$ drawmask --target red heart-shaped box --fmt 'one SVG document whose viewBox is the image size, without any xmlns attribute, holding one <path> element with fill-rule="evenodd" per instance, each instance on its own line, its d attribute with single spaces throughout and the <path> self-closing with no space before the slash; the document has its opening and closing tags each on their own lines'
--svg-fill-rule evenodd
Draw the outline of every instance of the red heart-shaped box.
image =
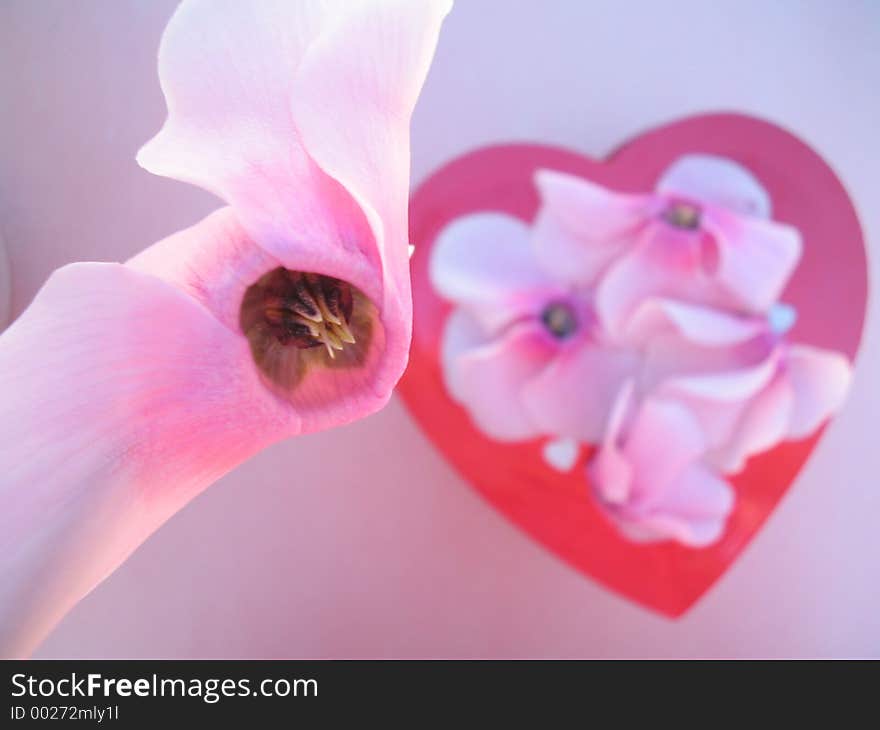
<svg viewBox="0 0 880 730">
<path fill-rule="evenodd" d="M 798 321 L 790 336 L 795 341 L 838 350 L 854 358 L 861 338 L 868 291 L 865 247 L 858 219 L 847 193 L 828 165 L 808 146 L 776 125 L 742 115 L 718 114 L 691 118 L 655 129 L 624 145 L 606 160 L 597 161 L 568 150 L 529 144 L 504 145 L 480 149 L 450 162 L 426 180 L 411 198 L 410 235 L 416 248 L 413 258 L 414 332 L 410 366 L 399 389 L 421 427 L 456 468 L 495 508 L 568 563 L 632 600 L 670 616 L 680 616 L 721 576 L 753 537 L 791 485 L 821 436 L 784 444 L 753 459 L 734 480 L 736 506 L 721 540 L 708 548 L 694 549 L 668 542 L 644 545 L 629 542 L 599 513 L 589 496 L 585 473 L 586 454 L 569 474 L 552 471 L 542 458 L 542 439 L 511 445 L 492 441 L 475 428 L 465 410 L 451 400 L 444 387 L 439 358 L 440 341 L 450 306 L 433 291 L 428 272 L 432 248 L 439 232 L 455 218 L 478 211 L 495 210 L 532 221 L 539 203 L 533 180 L 534 171 L 545 168 L 576 174 L 623 192 L 649 192 L 668 165 L 686 153 L 715 154 L 735 160 L 751 171 L 770 193 L 774 218 L 798 227 L 804 237 L 804 256 L 782 299 L 798 309 Z"/>
</svg>

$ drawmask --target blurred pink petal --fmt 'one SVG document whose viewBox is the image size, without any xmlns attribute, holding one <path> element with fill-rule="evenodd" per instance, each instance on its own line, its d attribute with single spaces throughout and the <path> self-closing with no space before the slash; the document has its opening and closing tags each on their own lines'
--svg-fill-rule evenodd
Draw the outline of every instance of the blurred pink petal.
<svg viewBox="0 0 880 730">
<path fill-rule="evenodd" d="M 727 346 L 741 344 L 766 332 L 768 323 L 762 318 L 740 316 L 719 310 L 664 298 L 652 298 L 644 301 L 636 310 L 626 325 L 624 336 L 629 341 L 645 343 L 662 333 L 673 331 L 687 342 L 708 347 Z"/>
<path fill-rule="evenodd" d="M 785 372 L 794 396 L 792 412 L 788 427 L 788 437 L 794 439 L 804 438 L 816 430 L 827 418 L 841 407 L 848 391 L 852 376 L 851 366 L 846 358 L 841 354 L 812 347 L 794 345 L 790 347 L 786 361 L 787 367 Z"/>
<path fill-rule="evenodd" d="M 769 218 L 771 213 L 771 202 L 767 191 L 747 169 L 730 159 L 711 155 L 689 154 L 681 157 L 664 172 L 656 187 L 658 193 L 675 198 L 694 199 L 747 216 Z"/>
<path fill-rule="evenodd" d="M 704 268 L 702 238 L 699 234 L 677 232 L 663 228 L 664 224 L 656 224 L 645 232 L 639 242 L 614 261 L 598 284 L 596 292 L 596 309 L 605 327 L 611 332 L 620 331 L 645 299 L 664 298 L 710 305 L 723 304 L 723 298 Z"/>
<path fill-rule="evenodd" d="M 702 407 L 717 423 L 719 418 L 727 417 L 726 429 L 716 427 L 714 439 L 715 448 L 708 458 L 722 473 L 735 474 L 742 470 L 749 456 L 769 450 L 787 438 L 790 418 L 794 400 L 792 390 L 785 378 L 776 378 L 750 400 L 741 403 L 706 404 Z"/>
<path fill-rule="evenodd" d="M 524 440 L 541 434 L 540 430 L 522 397 L 522 390 L 531 379 L 547 366 L 555 354 L 555 349 L 545 333 L 532 323 L 522 323 L 511 326 L 500 338 L 469 350 L 450 360 L 444 374 L 449 391 L 464 405 L 479 428 L 492 438 L 503 441 Z M 460 327 L 460 320 L 452 320 L 451 325 Z"/>
<path fill-rule="evenodd" d="M 799 232 L 791 226 L 755 218 L 736 216 L 720 209 L 707 212 L 705 216 L 705 228 L 714 235 L 717 245 L 718 259 L 715 277 L 740 303 L 753 312 L 764 312 L 780 297 L 801 256 L 801 241 Z"/>
<path fill-rule="evenodd" d="M 521 397 L 533 420 L 544 433 L 568 437 L 587 442 L 596 442 L 601 439 L 613 401 L 623 383 L 637 372 L 639 365 L 639 354 L 631 349 L 605 346 L 588 338 L 561 351 L 548 366 L 523 387 Z"/>
<path fill-rule="evenodd" d="M 781 343 L 770 349 L 764 360 L 743 369 L 668 380 L 657 392 L 686 404 L 699 420 L 709 443 L 708 461 L 723 473 L 732 474 L 741 470 L 749 457 L 767 450 L 785 440 L 801 439 L 811 434 L 842 405 L 851 377 L 851 369 L 847 359 L 838 353 Z"/>
<path fill-rule="evenodd" d="M 451 313 L 445 325 L 441 354 L 441 361 L 446 379 L 446 385 L 452 396 L 458 400 L 463 402 L 464 396 L 457 386 L 457 379 L 452 375 L 456 360 L 462 356 L 489 343 L 493 338 L 487 334 L 485 330 L 472 314 L 467 309 L 458 308 Z"/>
<path fill-rule="evenodd" d="M 687 546 L 697 548 L 711 545 L 722 536 L 725 524 L 734 504 L 734 494 L 729 484 L 709 468 L 699 463 L 694 463 L 687 467 L 678 477 L 673 487 L 664 497 L 662 503 L 656 504 L 635 523 L 638 533 L 635 539 L 655 540 L 662 537 L 667 537 Z"/>
<path fill-rule="evenodd" d="M 456 220 L 440 233 L 432 253 L 431 264 L 431 281 L 442 296 L 467 308 L 489 331 L 495 331 L 524 315 L 540 310 L 541 301 L 564 289 L 538 266 L 528 227 L 518 219 L 505 214 L 487 212 L 466 216 Z"/>
<path fill-rule="evenodd" d="M 634 401 L 632 387 L 624 387 L 619 394 L 604 440 L 589 469 L 598 504 L 626 535 L 635 540 L 655 540 L 672 539 L 695 548 L 709 544 L 719 537 L 733 502 L 731 488 L 699 462 L 707 446 L 698 422 L 686 408 L 676 402 L 659 399 L 648 399 L 640 403 Z"/>
<path fill-rule="evenodd" d="M 0 403 L 0 417 L 16 434 L 0 445 L 0 492 L 4 499 L 0 653 L 27 653 L 66 611 L 112 571 L 140 542 L 197 493 L 253 453 L 282 438 L 349 422 L 383 407 L 406 364 L 411 327 L 406 210 L 409 158 L 409 118 L 429 65 L 448 0 L 391 0 L 240 3 L 236 0 L 186 0 L 170 20 L 159 51 L 160 78 L 170 114 L 161 132 L 140 152 L 138 160 L 151 171 L 201 185 L 231 203 L 193 227 L 161 241 L 126 264 L 77 264 L 56 272 L 21 318 L 0 337 L 0 375 L 14 385 Z"/>
<path fill-rule="evenodd" d="M 584 286 L 592 285 L 607 265 L 626 247 L 631 244 L 646 218 L 656 212 L 654 202 L 645 196 L 616 193 L 580 177 L 550 170 L 539 170 L 534 177 L 543 203 L 534 222 L 535 249 L 541 266 L 561 280 Z"/>
<path fill-rule="evenodd" d="M 652 297 L 667 297 L 695 303 L 763 313 L 782 292 L 800 256 L 800 238 L 795 228 L 768 220 L 770 205 L 766 191 L 746 169 L 731 160 L 704 155 L 688 155 L 678 159 L 661 177 L 653 194 L 621 194 L 571 175 L 542 170 L 535 177 L 543 203 L 535 222 L 535 245 L 541 265 L 562 279 L 581 286 L 597 286 L 597 309 L 607 329 L 616 332 L 644 299 Z"/>
</svg>

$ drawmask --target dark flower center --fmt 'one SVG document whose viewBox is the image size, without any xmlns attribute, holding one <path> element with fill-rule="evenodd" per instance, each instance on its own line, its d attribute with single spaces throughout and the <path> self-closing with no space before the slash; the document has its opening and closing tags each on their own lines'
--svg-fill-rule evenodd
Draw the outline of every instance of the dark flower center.
<svg viewBox="0 0 880 730">
<path fill-rule="evenodd" d="M 663 212 L 662 217 L 666 222 L 674 227 L 687 230 L 695 230 L 699 228 L 701 219 L 701 209 L 697 206 L 689 203 L 681 202 L 674 202 Z"/>
<path fill-rule="evenodd" d="M 303 349 L 324 346 L 332 359 L 349 344 L 356 344 L 356 339 L 349 326 L 353 308 L 353 298 L 350 284 L 334 278 L 311 273 L 293 272 L 282 268 L 273 271 L 263 285 L 261 306 L 263 320 L 278 343 Z"/>
<path fill-rule="evenodd" d="M 556 302 L 547 305 L 544 309 L 541 315 L 541 320 L 546 329 L 555 337 L 559 339 L 565 339 L 574 333 L 578 327 L 578 321 L 575 313 L 571 307 L 566 303 L 562 302 Z"/>
<path fill-rule="evenodd" d="M 249 342 L 253 357 L 260 370 L 273 383 L 289 393 L 300 384 L 311 370 L 335 369 L 361 369 L 377 333 L 378 316 L 374 305 L 358 288 L 340 279 L 315 273 L 294 271 L 279 267 L 267 273 L 246 290 L 240 309 L 240 325 Z"/>
</svg>

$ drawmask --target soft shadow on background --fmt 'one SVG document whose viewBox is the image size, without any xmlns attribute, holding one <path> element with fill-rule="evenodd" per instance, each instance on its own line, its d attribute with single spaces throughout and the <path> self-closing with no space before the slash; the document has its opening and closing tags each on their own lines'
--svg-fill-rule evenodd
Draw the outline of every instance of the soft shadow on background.
<svg viewBox="0 0 880 730">
<path fill-rule="evenodd" d="M 396 399 L 384 412 L 348 427 L 279 444 L 228 475 L 171 520 L 68 616 L 37 653 L 42 657 L 365 657 L 880 656 L 880 451 L 876 447 L 876 414 L 880 412 L 880 333 L 874 296 L 850 402 L 831 427 L 795 487 L 742 558 L 698 606 L 678 622 L 663 619 L 610 594 L 553 558 L 486 506 L 436 453 Z M 814 146 L 839 173 L 859 209 L 868 242 L 873 284 L 880 280 L 880 149 L 876 123 L 880 116 L 880 4 L 868 0 L 759 2 L 460 0 L 445 26 L 437 56 L 413 123 L 414 183 L 448 159 L 473 147 L 505 139 L 553 142 L 599 157 L 642 129 L 688 114 L 716 110 L 751 112 L 787 127 Z M 157 44 L 175 0 L 4 0 L 0 8 L 0 227 L 9 249 L 13 281 L 13 314 L 20 314 L 52 269 L 74 260 L 121 260 L 218 207 L 206 192 L 144 173 L 134 162 L 135 151 L 159 128 L 165 113 L 154 64 Z"/>
</svg>

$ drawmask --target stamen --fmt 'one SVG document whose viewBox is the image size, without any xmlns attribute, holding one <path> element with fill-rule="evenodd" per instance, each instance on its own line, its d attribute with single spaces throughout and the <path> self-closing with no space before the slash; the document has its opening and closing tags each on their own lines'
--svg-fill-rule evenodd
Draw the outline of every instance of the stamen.
<svg viewBox="0 0 880 730">
<path fill-rule="evenodd" d="M 307 286 L 304 280 L 301 279 L 295 282 L 295 296 L 290 298 L 290 306 L 298 313 L 306 318 L 319 323 L 322 319 L 319 307 Z"/>
<path fill-rule="evenodd" d="M 322 344 L 331 358 L 335 358 L 336 352 L 343 350 L 346 344 L 356 344 L 356 339 L 349 325 L 353 302 L 350 285 L 334 278 L 312 273 L 283 271 L 272 275 L 263 297 L 263 318 L 279 343 L 308 349 Z"/>
<path fill-rule="evenodd" d="M 242 331 L 247 337 L 255 362 L 266 379 L 296 400 L 299 385 L 307 381 L 310 372 L 328 368 L 335 370 L 354 372 L 365 365 L 378 337 L 384 336 L 376 306 L 359 289 L 343 280 L 320 274 L 292 271 L 279 267 L 263 275 L 246 290 L 241 305 L 239 322 Z"/>
<path fill-rule="evenodd" d="M 695 230 L 700 227 L 701 215 L 701 209 L 695 205 L 683 202 L 675 202 L 666 209 L 663 214 L 663 218 L 666 222 L 675 227 L 687 230 Z"/>
<path fill-rule="evenodd" d="M 334 331 L 341 341 L 349 344 L 353 344 L 357 341 L 347 325 L 344 322 L 337 325 L 335 323 L 333 326 Z"/>
<path fill-rule="evenodd" d="M 541 320 L 548 331 L 554 336 L 560 339 L 567 338 L 577 330 L 578 326 L 578 322 L 576 314 L 568 304 L 563 302 L 556 302 L 548 305 L 543 311 L 541 315 Z"/>
</svg>

